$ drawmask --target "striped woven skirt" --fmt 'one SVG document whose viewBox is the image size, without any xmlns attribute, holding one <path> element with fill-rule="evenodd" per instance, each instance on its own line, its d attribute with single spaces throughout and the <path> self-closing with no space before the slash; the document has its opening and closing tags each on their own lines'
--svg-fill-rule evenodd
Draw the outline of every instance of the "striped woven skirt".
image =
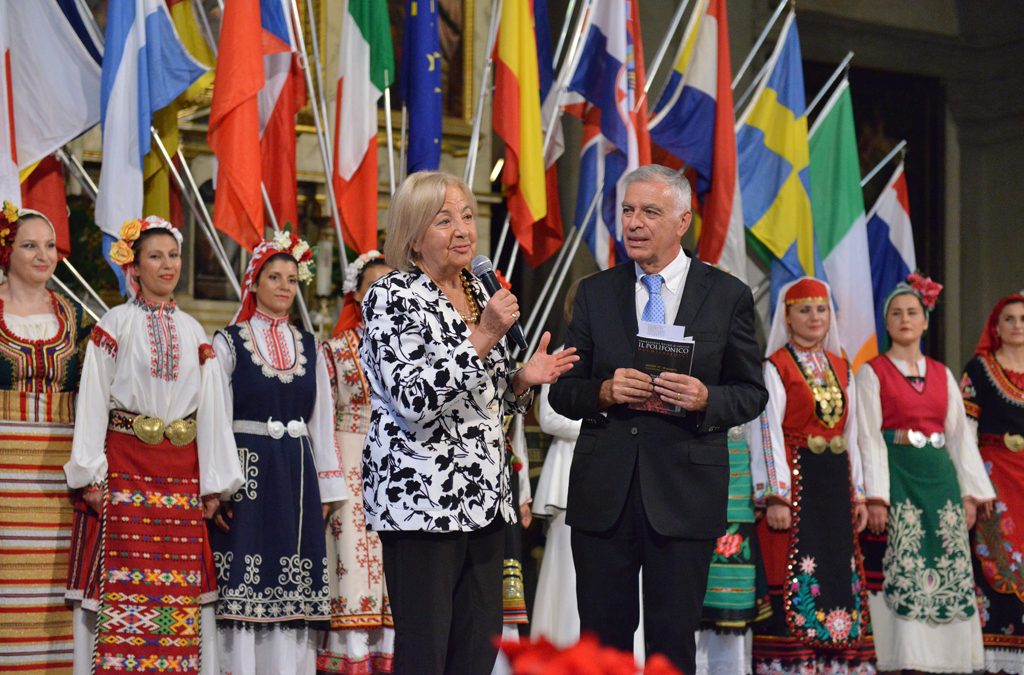
<svg viewBox="0 0 1024 675">
<path fill-rule="evenodd" d="M 74 396 L 68 393 L 40 394 L 0 391 L 0 673 L 70 673 L 73 653 L 71 613 L 64 603 L 72 519 L 72 509 L 62 467 L 70 455 L 73 429 Z"/>
</svg>

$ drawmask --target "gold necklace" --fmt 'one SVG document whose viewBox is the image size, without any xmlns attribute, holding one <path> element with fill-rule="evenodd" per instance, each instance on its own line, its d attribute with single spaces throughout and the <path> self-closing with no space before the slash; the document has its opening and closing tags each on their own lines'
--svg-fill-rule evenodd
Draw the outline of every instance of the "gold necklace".
<svg viewBox="0 0 1024 675">
<path fill-rule="evenodd" d="M 460 317 L 469 325 L 476 325 L 480 317 L 480 311 L 473 296 L 470 283 L 466 276 L 460 273 L 463 290 L 470 310 L 468 315 L 459 311 Z"/>
<path fill-rule="evenodd" d="M 816 359 L 817 355 L 816 351 L 800 349 L 794 344 L 794 357 L 802 372 L 814 398 L 817 415 L 822 422 L 830 429 L 834 428 L 842 419 L 845 406 L 842 390 L 832 369 L 827 354 L 821 352 L 826 364 L 821 368 L 825 383 L 821 384 L 817 381 L 817 377 L 811 367 L 796 357 L 796 350 L 803 351 L 808 357 Z"/>
</svg>

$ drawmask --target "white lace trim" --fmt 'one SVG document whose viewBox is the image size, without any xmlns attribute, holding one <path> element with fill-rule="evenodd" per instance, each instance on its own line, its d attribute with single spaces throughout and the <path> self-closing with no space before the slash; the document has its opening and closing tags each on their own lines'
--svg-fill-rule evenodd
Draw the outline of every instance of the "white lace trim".
<svg viewBox="0 0 1024 675">
<path fill-rule="evenodd" d="M 985 671 L 995 673 L 1001 672 L 1009 675 L 1020 675 L 1024 674 L 1024 651 L 1015 649 L 989 648 L 984 649 L 985 661 Z"/>
</svg>

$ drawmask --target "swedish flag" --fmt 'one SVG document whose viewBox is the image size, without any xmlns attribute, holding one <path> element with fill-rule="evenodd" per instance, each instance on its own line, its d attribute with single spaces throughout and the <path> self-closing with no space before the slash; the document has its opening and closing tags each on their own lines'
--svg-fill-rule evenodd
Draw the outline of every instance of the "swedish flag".
<svg viewBox="0 0 1024 675">
<path fill-rule="evenodd" d="M 769 71 L 737 124 L 738 168 L 743 207 L 744 223 L 755 242 L 772 255 L 772 288 L 777 288 L 783 283 L 804 275 L 820 276 L 820 263 L 815 252 L 810 194 L 808 131 L 801 53 L 794 12 L 790 11 L 768 65 Z"/>
</svg>

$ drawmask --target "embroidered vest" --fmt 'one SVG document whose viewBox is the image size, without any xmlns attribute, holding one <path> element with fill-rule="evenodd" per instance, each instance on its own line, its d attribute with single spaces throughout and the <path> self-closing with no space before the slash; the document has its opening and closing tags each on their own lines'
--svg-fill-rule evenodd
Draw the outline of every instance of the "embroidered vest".
<svg viewBox="0 0 1024 675">
<path fill-rule="evenodd" d="M 783 347 L 769 356 L 769 360 L 776 368 L 786 389 L 787 401 L 786 409 L 782 424 L 784 434 L 794 437 L 805 437 L 810 434 L 822 436 L 827 440 L 843 434 L 848 407 L 848 398 L 846 394 L 849 382 L 849 369 L 844 359 L 836 355 L 826 352 L 829 364 L 840 386 L 843 406 L 843 412 L 837 423 L 831 429 L 822 421 L 818 404 L 813 395 L 812 390 L 798 362 L 788 347 Z"/>
<path fill-rule="evenodd" d="M 312 335 L 289 326 L 295 338 L 295 353 L 293 366 L 286 370 L 275 369 L 260 358 L 255 340 L 249 333 L 247 322 L 226 327 L 220 332 L 227 337 L 235 355 L 235 368 L 231 378 L 233 397 L 233 420 L 266 421 L 268 412 L 278 421 L 304 420 L 309 423 L 316 399 L 316 343 Z M 259 392 L 258 395 L 245 396 L 245 392 Z"/>
<path fill-rule="evenodd" d="M 924 389 L 920 393 L 899 370 L 888 357 L 880 355 L 869 362 L 880 382 L 880 397 L 883 416 L 882 429 L 911 429 L 928 434 L 944 431 L 948 402 L 947 379 L 944 365 L 927 357 Z"/>
</svg>

